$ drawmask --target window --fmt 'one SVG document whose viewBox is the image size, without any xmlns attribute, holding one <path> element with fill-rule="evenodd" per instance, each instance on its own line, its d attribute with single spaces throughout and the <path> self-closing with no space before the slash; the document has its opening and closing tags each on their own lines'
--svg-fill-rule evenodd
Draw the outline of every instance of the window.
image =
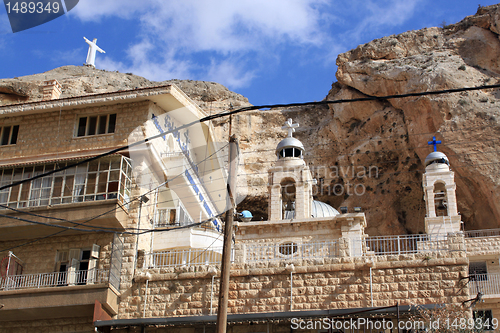
<svg viewBox="0 0 500 333">
<path fill-rule="evenodd" d="M 156 214 L 155 228 L 156 227 L 181 226 L 190 225 L 193 221 L 189 214 L 181 203 L 179 203 L 179 206 L 175 208 L 158 208 Z"/>
<path fill-rule="evenodd" d="M 99 115 L 94 116 L 80 117 L 78 121 L 77 133 L 77 137 L 89 136 L 106 134 L 115 132 L 116 120 L 116 114 L 111 114 L 107 115 Z"/>
<path fill-rule="evenodd" d="M 476 323 L 479 321 L 483 324 L 482 325 L 483 329 L 489 331 L 489 330 L 493 330 L 498 322 L 495 318 L 495 322 L 493 322 L 492 310 L 475 310 L 477 311 L 473 311 L 473 317 Z"/>
<path fill-rule="evenodd" d="M 117 199 L 126 206 L 130 198 L 131 180 L 131 165 L 128 158 L 121 156 L 113 156 L 93 161 L 25 183 L 5 189 L 0 192 L 0 204 L 7 205 L 12 208 L 34 207 L 70 203 L 111 199 Z M 65 163 L 51 164 L 5 169 L 0 169 L 0 185 L 3 186 L 44 173 L 65 166 Z"/>
<path fill-rule="evenodd" d="M 57 285 L 83 285 L 97 282 L 98 276 L 97 263 L 99 256 L 100 246 L 94 244 L 90 249 L 74 249 L 59 251 L 57 251 L 56 258 L 56 272 L 58 272 L 57 279 Z"/>
<path fill-rule="evenodd" d="M 279 245 L 279 253 L 283 255 L 288 256 L 296 253 L 298 249 L 297 243 L 291 242 L 286 242 L 288 243 L 283 243 Z"/>
<path fill-rule="evenodd" d="M 5 126 L 0 128 L 0 145 L 12 145 L 17 143 L 18 134 L 19 130 L 19 125 L 14 125 L 16 126 Z"/>
<path fill-rule="evenodd" d="M 471 279 L 471 280 L 480 281 L 487 281 L 488 279 L 486 262 L 470 262 L 469 265 L 469 275 Z"/>
</svg>

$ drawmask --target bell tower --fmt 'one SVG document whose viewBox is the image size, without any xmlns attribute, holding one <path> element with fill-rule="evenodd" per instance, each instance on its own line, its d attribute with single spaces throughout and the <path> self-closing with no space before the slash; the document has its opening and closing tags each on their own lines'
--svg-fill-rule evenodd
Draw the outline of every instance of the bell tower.
<svg viewBox="0 0 500 333">
<path fill-rule="evenodd" d="M 449 160 L 445 154 L 437 151 L 437 146 L 442 141 L 436 141 L 435 136 L 432 141 L 427 143 L 434 146 L 434 151 L 429 154 L 425 160 L 425 172 L 423 176 L 423 182 L 424 198 L 426 205 L 425 230 L 429 234 L 444 234 L 452 232 L 459 232 L 461 229 L 461 218 L 458 212 L 456 198 L 456 184 L 454 180 L 454 172 L 450 170 Z"/>
<path fill-rule="evenodd" d="M 268 212 L 269 220 L 298 219 L 310 218 L 313 198 L 312 191 L 313 180 L 309 168 L 303 160 L 304 150 L 303 144 L 291 135 L 300 124 L 294 124 L 290 117 L 286 122 L 282 129 L 287 130 L 289 135 L 277 145 L 276 154 L 278 159 L 274 167 L 270 168 L 268 172 L 268 183 L 269 199 Z"/>
</svg>

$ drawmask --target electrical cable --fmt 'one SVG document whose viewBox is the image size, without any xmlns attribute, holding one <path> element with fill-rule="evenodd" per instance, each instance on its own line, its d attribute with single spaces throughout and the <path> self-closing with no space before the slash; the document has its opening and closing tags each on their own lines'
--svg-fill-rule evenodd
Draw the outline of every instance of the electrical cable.
<svg viewBox="0 0 500 333">
<path fill-rule="evenodd" d="M 107 156 L 114 154 L 127 149 L 133 147 L 146 143 L 152 140 L 190 127 L 196 124 L 248 111 L 255 110 L 267 111 L 271 109 L 289 107 L 313 105 L 323 105 L 347 103 L 368 101 L 377 100 L 396 99 L 401 98 L 443 94 L 478 90 L 500 88 L 500 84 L 485 85 L 474 87 L 468 87 L 433 91 L 414 93 L 389 95 L 383 96 L 371 96 L 367 97 L 350 99 L 328 100 L 317 102 L 287 103 L 289 104 L 274 104 L 255 106 L 250 106 L 231 111 L 227 111 L 212 115 L 206 116 L 198 120 L 180 126 L 173 130 L 160 132 L 160 133 L 128 145 L 122 146 L 75 163 L 70 165 L 41 174 L 33 177 L 0 187 L 0 191 L 8 188 L 14 186 L 40 178 L 58 172 Z"/>
<path fill-rule="evenodd" d="M 371 96 L 362 98 L 348 99 L 344 99 L 329 101 L 313 102 L 265 105 L 246 107 L 231 111 L 221 112 L 217 114 L 204 117 L 202 119 L 180 126 L 174 130 L 161 132 L 161 133 L 137 142 L 125 146 L 119 147 L 105 153 L 97 155 L 93 157 L 85 159 L 76 163 L 57 169 L 26 179 L 0 187 L 0 191 L 30 181 L 58 172 L 95 160 L 147 142 L 154 139 L 186 128 L 198 123 L 207 121 L 247 111 L 255 110 L 268 111 L 260 109 L 271 109 L 289 107 L 312 105 L 322 105 L 337 104 L 351 102 L 358 102 L 376 100 L 383 100 L 399 98 L 414 97 L 430 95 L 435 95 L 449 93 L 487 89 L 500 88 L 500 83 L 493 85 L 486 85 L 475 87 L 471 87 L 434 91 L 396 95 L 378 96 Z"/>
</svg>

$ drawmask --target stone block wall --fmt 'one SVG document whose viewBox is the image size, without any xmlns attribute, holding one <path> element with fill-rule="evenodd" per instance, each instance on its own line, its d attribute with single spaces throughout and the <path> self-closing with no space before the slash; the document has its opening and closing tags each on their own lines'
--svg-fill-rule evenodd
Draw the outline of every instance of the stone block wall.
<svg viewBox="0 0 500 333">
<path fill-rule="evenodd" d="M 147 119 L 149 113 L 150 101 L 133 103 L 119 104 L 108 106 L 90 107 L 71 110 L 54 111 L 28 115 L 18 115 L 0 118 L 0 126 L 20 125 L 17 145 L 0 146 L 0 153 L 4 159 L 27 157 L 38 157 L 41 153 L 46 154 L 62 153 L 100 148 L 114 147 L 126 145 L 129 134 L 137 127 L 143 124 Z M 100 135 L 80 137 L 75 136 L 79 116 L 102 115 L 117 113 L 115 133 Z"/>
<path fill-rule="evenodd" d="M 476 256 L 493 254 L 500 254 L 500 236 L 492 236 L 490 237 L 479 237 L 465 238 L 465 242 L 467 250 L 468 255 L 472 256 Z"/>
<path fill-rule="evenodd" d="M 23 274 L 33 274 L 54 272 L 56 267 L 56 259 L 57 251 L 73 249 L 90 249 L 94 243 L 100 246 L 100 250 L 98 268 L 103 269 L 109 268 L 111 255 L 111 247 L 113 240 L 113 234 L 107 233 L 88 233 L 84 234 L 71 236 L 57 236 L 38 241 L 28 246 L 22 246 L 12 249 L 12 252 L 23 261 Z M 26 243 L 27 239 L 18 241 L 0 242 L 0 250 L 7 249 Z M 0 252 L 0 258 L 7 256 L 8 251 Z"/>
<path fill-rule="evenodd" d="M 228 313 L 251 313 L 285 311 L 290 311 L 290 292 L 293 298 L 293 310 L 335 309 L 369 307 L 374 306 L 384 306 L 393 305 L 397 302 L 402 305 L 437 303 L 459 303 L 469 298 L 469 291 L 464 281 L 459 279 L 468 275 L 468 261 L 463 251 L 407 255 L 373 257 L 373 261 L 366 258 L 337 258 L 308 260 L 264 262 L 253 264 L 232 264 L 228 306 Z M 146 317 L 158 317 L 200 315 L 210 314 L 211 284 L 211 277 L 206 266 L 192 266 L 181 268 L 163 268 L 147 270 L 152 274 L 147 292 L 146 305 Z M 129 295 L 123 295 L 118 318 L 134 318 L 141 317 L 144 309 L 145 293 L 145 280 L 136 278 Z M 212 301 L 215 314 L 218 295 L 219 280 L 216 276 Z M 288 263 L 294 263 L 292 291 L 290 287 L 290 272 L 285 268 Z M 370 266 L 372 271 L 372 284 L 370 287 Z"/>
</svg>

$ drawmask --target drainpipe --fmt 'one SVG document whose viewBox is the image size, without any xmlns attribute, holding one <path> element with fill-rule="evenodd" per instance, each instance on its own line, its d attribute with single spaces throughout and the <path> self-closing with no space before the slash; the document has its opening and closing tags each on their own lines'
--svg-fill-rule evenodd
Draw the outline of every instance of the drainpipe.
<svg viewBox="0 0 500 333">
<path fill-rule="evenodd" d="M 374 263 L 373 258 L 366 260 L 366 264 L 369 268 L 370 282 L 370 289 L 371 303 L 371 307 L 375 306 L 374 305 L 373 298 L 373 286 L 372 271 L 372 267 Z"/>
<path fill-rule="evenodd" d="M 142 195 L 139 199 L 139 207 L 138 218 L 137 231 L 135 248 L 133 270 L 132 279 L 135 275 L 137 265 L 139 241 L 139 234 L 141 221 L 142 205 L 144 203 L 148 203 L 149 199 L 146 195 Z"/>
<path fill-rule="evenodd" d="M 210 266 L 208 270 L 208 273 L 211 277 L 211 288 L 210 307 L 210 315 L 213 315 L 213 296 L 214 290 L 213 292 L 214 280 L 216 273 L 217 275 L 217 271 L 214 266 Z"/>
<path fill-rule="evenodd" d="M 293 264 L 287 264 L 285 268 L 286 271 L 290 272 L 290 311 L 294 310 L 293 309 L 293 273 L 295 270 L 295 268 Z"/>
<path fill-rule="evenodd" d="M 8 256 L 8 260 L 6 270 L 6 279 L 5 277 L 6 282 L 6 286 L 5 290 L 8 290 L 9 282 L 9 276 L 8 276 L 10 268 L 11 258 L 13 256 L 13 252 L 11 251 L 9 251 Z"/>
<path fill-rule="evenodd" d="M 145 318 L 146 309 L 147 305 L 148 288 L 149 280 L 151 279 L 151 275 L 148 271 L 145 275 L 146 282 L 145 287 L 144 308 L 143 306 L 143 318 Z"/>
</svg>

